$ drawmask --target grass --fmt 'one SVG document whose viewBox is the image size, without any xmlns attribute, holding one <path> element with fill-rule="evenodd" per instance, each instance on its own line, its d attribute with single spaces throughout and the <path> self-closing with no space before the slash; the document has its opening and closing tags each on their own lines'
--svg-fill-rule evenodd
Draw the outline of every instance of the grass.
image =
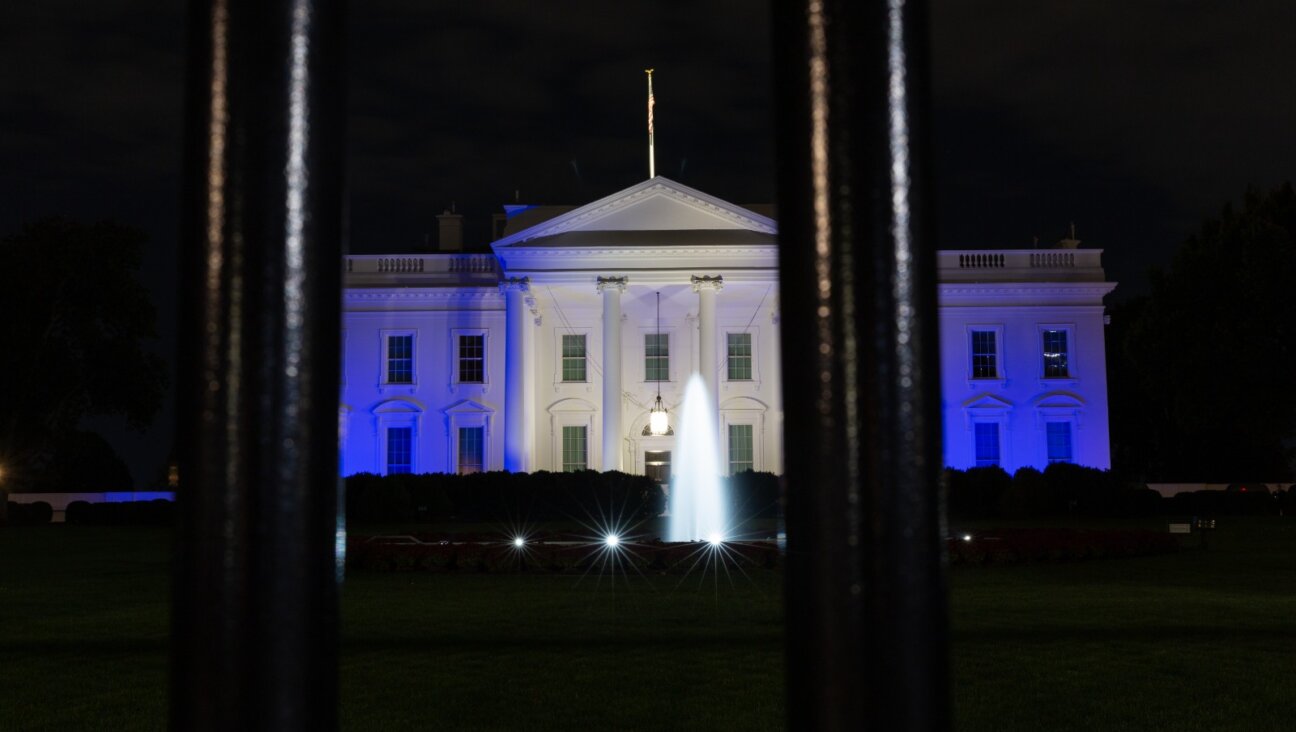
<svg viewBox="0 0 1296 732">
<path fill-rule="evenodd" d="M 750 581 L 638 576 L 611 586 L 606 578 L 532 575 L 355 574 L 344 587 L 341 715 L 344 729 L 778 729 L 784 724 L 780 575 L 758 571 Z M 1276 519 L 1227 519 L 1207 550 L 1138 559 L 1013 567 L 959 568 L 951 574 L 952 659 L 958 727 L 973 730 L 1287 729 L 1296 666 L 1296 521 Z M 157 530 L 55 526 L 0 530 L 0 729 L 162 729 L 165 719 L 168 535 Z"/>
</svg>

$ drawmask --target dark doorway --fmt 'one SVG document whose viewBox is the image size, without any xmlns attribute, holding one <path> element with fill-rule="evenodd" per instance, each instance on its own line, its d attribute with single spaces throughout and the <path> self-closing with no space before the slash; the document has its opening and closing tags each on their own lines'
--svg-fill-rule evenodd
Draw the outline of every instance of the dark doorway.
<svg viewBox="0 0 1296 732">
<path fill-rule="evenodd" d="M 665 485 L 669 482 L 671 458 L 671 451 L 646 451 L 644 455 L 645 474 L 661 485 Z"/>
</svg>

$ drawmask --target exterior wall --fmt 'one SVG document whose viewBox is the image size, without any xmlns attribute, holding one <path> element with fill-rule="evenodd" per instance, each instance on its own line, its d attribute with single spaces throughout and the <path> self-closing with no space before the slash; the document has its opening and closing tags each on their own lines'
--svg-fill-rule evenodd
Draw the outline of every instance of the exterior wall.
<svg viewBox="0 0 1296 732">
<path fill-rule="evenodd" d="M 973 423 L 980 421 L 1000 424 L 1001 466 L 1010 473 L 1023 466 L 1042 468 L 1047 465 L 1046 422 L 1055 420 L 1072 424 L 1073 463 L 1105 469 L 1110 467 L 1103 306 L 1021 306 L 1006 304 L 992 306 L 944 306 L 940 307 L 941 369 L 945 464 L 962 469 L 975 466 Z M 993 330 L 998 333 L 999 379 L 973 379 L 970 330 Z M 1045 326 L 1064 329 L 1068 334 L 1069 378 L 1044 378 L 1041 334 Z"/>
<path fill-rule="evenodd" d="M 591 284 L 532 287 L 542 318 L 535 330 L 535 469 L 556 470 L 561 468 L 560 438 L 562 425 L 587 425 L 589 467 L 602 470 L 602 386 L 604 369 L 602 323 L 602 305 Z M 644 451 L 675 450 L 676 436 L 648 437 L 641 435 L 657 393 L 658 383 L 646 379 L 644 336 L 657 332 L 655 292 L 662 292 L 661 332 L 669 337 L 669 379 L 660 382 L 661 396 L 673 419 L 679 415 L 688 379 L 698 368 L 698 297 L 689 283 L 637 284 L 632 276 L 622 297 L 622 409 L 623 443 L 620 447 L 623 470 L 644 473 Z M 769 375 L 777 373 L 778 345 L 771 326 L 773 281 L 727 285 L 717 296 L 716 348 L 719 357 L 719 436 L 722 455 L 726 455 L 727 423 L 753 424 L 755 464 L 757 470 L 781 470 L 780 437 L 771 406 L 777 404 L 777 380 Z M 559 344 L 563 333 L 585 334 L 588 359 L 586 383 L 562 382 Z M 753 377 L 751 381 L 728 381 L 726 360 L 726 333 L 751 333 L 753 342 Z"/>
<path fill-rule="evenodd" d="M 386 472 L 386 429 L 395 425 L 413 428 L 412 472 L 455 472 L 459 427 L 484 427 L 484 469 L 561 470 L 561 427 L 585 426 L 587 467 L 645 473 L 644 451 L 676 450 L 677 436 L 646 437 L 642 434 L 659 385 L 645 376 L 644 335 L 657 332 L 656 294 L 661 292 L 661 331 L 670 338 L 669 374 L 659 387 L 676 432 L 687 382 L 703 363 L 715 363 L 715 374 L 706 374 L 722 464 L 727 469 L 729 426 L 752 425 L 754 469 L 781 473 L 783 427 L 777 295 L 777 227 L 773 220 L 658 176 L 577 209 L 529 218 L 521 209 L 492 246 L 495 254 L 432 254 L 346 258 L 341 473 Z M 1046 466 L 1049 423 L 1070 425 L 1071 462 L 1107 469 L 1110 464 L 1102 298 L 1114 288 L 1101 268 L 1101 249 L 1047 249 L 937 252 L 941 376 L 945 464 L 960 468 L 975 466 L 975 424 L 995 426 L 1001 467 Z M 461 332 L 486 334 L 486 381 L 481 384 L 456 383 L 456 335 Z M 391 333 L 415 334 L 414 383 L 385 384 L 384 338 Z M 1065 378 L 1045 378 L 1041 331 L 1046 327 L 1067 332 L 1069 371 Z M 970 329 L 995 332 L 999 369 L 994 378 L 973 378 Z M 563 333 L 585 335 L 587 379 L 578 383 L 562 381 L 560 350 Z M 754 347 L 751 380 L 728 380 L 727 333 L 749 333 Z M 620 312 L 620 323 L 605 332 L 604 313 Z M 605 354 L 604 339 L 619 336 L 621 348 Z M 619 361 L 619 385 L 604 379 Z M 699 342 L 705 331 L 715 342 Z"/>
<path fill-rule="evenodd" d="M 348 290 L 343 319 L 343 378 L 340 420 L 341 441 L 340 472 L 345 475 L 361 472 L 385 472 L 385 429 L 390 426 L 413 427 L 413 472 L 452 472 L 455 468 L 453 430 L 458 426 L 484 426 L 486 469 L 500 470 L 503 466 L 504 300 L 496 288 L 469 288 L 420 291 L 400 288 Z M 485 384 L 455 383 L 456 336 L 460 331 L 486 334 Z M 414 376 L 412 384 L 385 384 L 385 335 L 406 332 L 414 334 Z"/>
</svg>

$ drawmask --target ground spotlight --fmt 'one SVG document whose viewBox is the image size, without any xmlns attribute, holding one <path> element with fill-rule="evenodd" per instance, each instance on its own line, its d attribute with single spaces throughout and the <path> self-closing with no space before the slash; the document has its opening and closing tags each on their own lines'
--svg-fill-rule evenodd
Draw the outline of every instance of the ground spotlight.
<svg viewBox="0 0 1296 732">
<path fill-rule="evenodd" d="M 966 534 L 961 538 L 966 542 L 971 542 L 973 538 L 971 534 Z"/>
<path fill-rule="evenodd" d="M 604 538 L 604 543 L 609 547 L 616 547 L 620 544 L 620 539 L 618 535 L 614 534 L 609 534 Z"/>
<path fill-rule="evenodd" d="M 512 542 L 515 548 L 522 548 L 525 544 L 525 539 L 519 536 L 514 538 Z"/>
<path fill-rule="evenodd" d="M 707 537 L 707 542 L 713 546 L 718 546 L 723 544 L 724 540 L 723 536 L 717 533 L 713 533 Z"/>
</svg>

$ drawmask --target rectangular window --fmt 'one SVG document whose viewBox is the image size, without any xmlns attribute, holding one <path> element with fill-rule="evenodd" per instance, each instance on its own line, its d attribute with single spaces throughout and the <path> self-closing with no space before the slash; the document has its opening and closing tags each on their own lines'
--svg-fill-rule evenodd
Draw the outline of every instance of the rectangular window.
<svg viewBox="0 0 1296 732">
<path fill-rule="evenodd" d="M 1071 422 L 1047 422 L 1046 426 L 1047 448 L 1047 457 L 1048 463 L 1068 463 L 1073 462 L 1073 451 L 1071 435 Z"/>
<path fill-rule="evenodd" d="M 387 429 L 387 475 L 412 473 L 412 427 L 392 427 Z"/>
<path fill-rule="evenodd" d="M 392 335 L 387 337 L 386 383 L 393 384 L 408 384 L 413 383 L 413 344 L 414 338 L 412 334 Z"/>
<path fill-rule="evenodd" d="M 997 363 L 996 332 L 989 330 L 973 330 L 971 334 L 972 356 L 972 378 L 998 378 Z"/>
<path fill-rule="evenodd" d="M 1042 331 L 1042 345 L 1044 374 L 1044 378 L 1069 378 L 1067 331 L 1063 330 L 1050 329 Z"/>
<path fill-rule="evenodd" d="M 975 467 L 995 467 L 1000 465 L 1000 440 L 999 425 L 995 423 L 974 423 L 975 453 Z"/>
<path fill-rule="evenodd" d="M 458 455 L 458 473 L 463 474 L 469 474 L 482 472 L 484 468 L 484 427 L 461 427 L 458 431 L 459 438 Z"/>
<path fill-rule="evenodd" d="M 645 381 L 669 381 L 669 334 L 663 333 L 645 334 Z"/>
<path fill-rule="evenodd" d="M 748 381 L 752 379 L 752 338 L 750 333 L 727 333 L 727 347 L 728 381 Z"/>
<path fill-rule="evenodd" d="M 729 450 L 729 473 L 733 474 L 754 469 L 753 425 L 747 424 L 732 424 L 728 426 Z"/>
<path fill-rule="evenodd" d="M 569 472 L 588 469 L 587 457 L 587 426 L 562 426 L 562 471 Z"/>
<path fill-rule="evenodd" d="M 571 335 L 565 334 L 561 336 L 562 362 L 562 382 L 587 382 L 586 361 L 586 336 L 582 334 Z"/>
<path fill-rule="evenodd" d="M 459 383 L 484 383 L 485 370 L 484 365 L 485 354 L 484 345 L 485 335 L 459 335 Z"/>
</svg>

